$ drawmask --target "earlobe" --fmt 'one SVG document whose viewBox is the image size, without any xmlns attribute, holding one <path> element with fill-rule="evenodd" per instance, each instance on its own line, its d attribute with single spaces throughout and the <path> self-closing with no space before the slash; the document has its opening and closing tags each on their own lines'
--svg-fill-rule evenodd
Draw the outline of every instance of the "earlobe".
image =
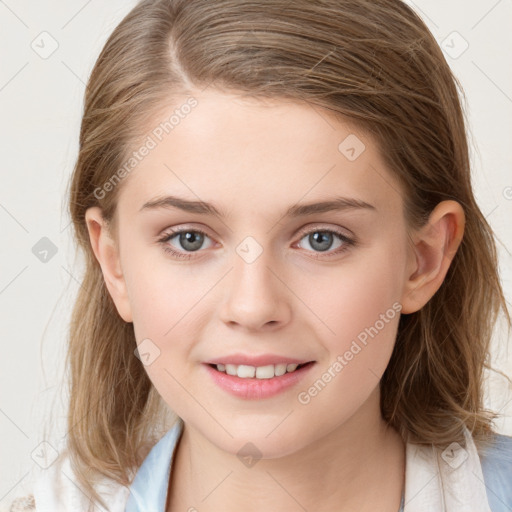
<svg viewBox="0 0 512 512">
<path fill-rule="evenodd" d="M 132 322 L 132 314 L 127 292 L 126 284 L 120 262 L 119 251 L 116 243 L 109 232 L 107 224 L 103 217 L 101 208 L 97 207 L 92 207 L 87 209 L 85 219 L 93 252 L 100 265 L 107 288 L 115 304 L 119 314 L 125 322 Z"/>
<path fill-rule="evenodd" d="M 441 286 L 445 278 L 451 263 L 463 238 L 465 219 L 464 212 L 460 204 L 452 200 L 440 202 L 430 215 L 427 224 L 413 234 L 411 248 L 411 258 L 414 259 L 413 269 L 407 277 L 402 298 L 402 313 L 406 314 L 415 312 L 422 308 L 433 296 Z"/>
</svg>

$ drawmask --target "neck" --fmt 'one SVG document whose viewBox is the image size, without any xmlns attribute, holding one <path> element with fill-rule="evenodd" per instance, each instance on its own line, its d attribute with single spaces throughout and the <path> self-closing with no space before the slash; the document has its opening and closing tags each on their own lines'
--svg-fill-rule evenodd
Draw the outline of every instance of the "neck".
<svg viewBox="0 0 512 512">
<path fill-rule="evenodd" d="M 226 452 L 211 444 L 200 432 L 186 424 L 175 453 L 169 489 L 167 512 L 198 509 L 202 512 L 245 510 L 249 512 L 261 512 L 271 510 L 283 512 L 302 510 L 369 511 L 398 512 L 404 483 L 405 459 L 405 445 L 396 431 L 385 423 L 380 414 L 378 389 L 351 418 L 325 436 L 301 449 L 283 457 L 270 459 L 260 459 L 252 466 L 246 467 L 235 454 Z"/>
</svg>

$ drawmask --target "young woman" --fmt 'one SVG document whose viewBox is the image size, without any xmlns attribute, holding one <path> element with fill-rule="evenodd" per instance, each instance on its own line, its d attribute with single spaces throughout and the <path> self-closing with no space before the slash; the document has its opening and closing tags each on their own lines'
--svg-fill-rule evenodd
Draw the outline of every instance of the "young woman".
<svg viewBox="0 0 512 512">
<path fill-rule="evenodd" d="M 499 280 L 493 234 L 477 204 L 472 191 L 464 118 L 456 82 L 433 36 L 410 7 L 397 0 L 248 1 L 144 0 L 115 29 L 98 59 L 87 86 L 78 160 L 72 179 L 70 208 L 78 243 L 86 255 L 86 269 L 71 323 L 69 354 L 71 377 L 68 449 L 41 477 L 24 510 L 200 511 L 402 511 L 495 512 L 512 509 L 512 438 L 492 432 L 493 413 L 483 408 L 482 383 L 493 326 L 500 310 L 511 324 Z"/>
</svg>

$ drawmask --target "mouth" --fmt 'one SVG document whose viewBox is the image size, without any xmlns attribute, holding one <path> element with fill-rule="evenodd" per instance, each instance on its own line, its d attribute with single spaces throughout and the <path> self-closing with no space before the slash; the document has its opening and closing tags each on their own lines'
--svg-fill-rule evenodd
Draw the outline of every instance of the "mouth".
<svg viewBox="0 0 512 512">
<path fill-rule="evenodd" d="M 206 363 L 217 372 L 222 373 L 243 379 L 249 379 L 258 380 L 271 379 L 295 372 L 307 366 L 312 365 L 315 361 L 310 361 L 308 362 L 299 364 L 293 363 L 281 363 L 255 367 L 250 365 L 220 364 Z"/>
<path fill-rule="evenodd" d="M 316 362 L 310 361 L 305 363 L 281 363 L 259 367 L 244 365 L 238 365 L 214 363 L 203 363 L 204 368 L 214 384 L 224 391 L 238 398 L 249 400 L 258 400 L 271 398 L 292 389 L 309 376 Z"/>
</svg>

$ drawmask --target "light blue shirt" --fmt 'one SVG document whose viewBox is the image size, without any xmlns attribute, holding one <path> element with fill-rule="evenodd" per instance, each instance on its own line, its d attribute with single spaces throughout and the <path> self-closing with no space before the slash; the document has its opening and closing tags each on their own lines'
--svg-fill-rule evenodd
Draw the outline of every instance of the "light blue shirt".
<svg viewBox="0 0 512 512">
<path fill-rule="evenodd" d="M 126 507 L 126 512 L 165 512 L 170 473 L 176 446 L 183 431 L 183 422 L 180 418 L 176 423 L 151 450 L 140 467 L 130 487 L 130 493 Z M 481 455 L 482 470 L 487 491 L 488 502 L 492 512 L 512 512 L 512 437 L 503 435 L 497 434 L 493 445 L 487 452 Z M 402 502 L 399 512 L 403 510 Z"/>
</svg>

